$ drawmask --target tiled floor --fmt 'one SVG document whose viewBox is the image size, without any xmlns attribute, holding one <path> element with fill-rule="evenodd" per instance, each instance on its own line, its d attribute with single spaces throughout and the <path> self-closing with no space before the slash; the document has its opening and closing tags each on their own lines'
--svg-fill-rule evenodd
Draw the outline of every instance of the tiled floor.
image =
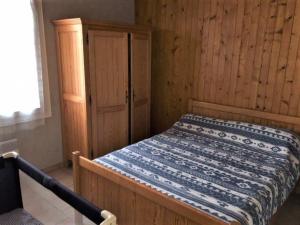
<svg viewBox="0 0 300 225">
<path fill-rule="evenodd" d="M 21 179 L 22 193 L 23 198 L 24 208 L 36 218 L 46 225 L 72 225 L 76 224 L 74 221 L 74 209 L 47 190 L 27 176 L 22 173 L 20 179 Z M 69 188 L 73 189 L 72 175 L 72 171 L 69 169 L 59 169 L 48 174 L 54 177 Z M 89 225 L 93 223 L 84 218 L 84 225 Z"/>
<path fill-rule="evenodd" d="M 22 191 L 25 209 L 28 211 L 46 225 L 74 225 L 74 210 L 69 206 L 63 202 L 54 195 L 40 186 L 40 185 L 33 181 L 25 175 L 21 173 L 21 179 Z M 300 225 L 300 195 L 293 194 L 285 204 L 278 216 L 275 225 Z M 49 175 L 54 177 L 67 186 L 71 188 L 73 187 L 72 177 L 72 173 L 70 169 L 60 169 L 50 173 Z M 84 218 L 84 224 L 87 225 L 93 224 L 85 219 Z"/>
</svg>

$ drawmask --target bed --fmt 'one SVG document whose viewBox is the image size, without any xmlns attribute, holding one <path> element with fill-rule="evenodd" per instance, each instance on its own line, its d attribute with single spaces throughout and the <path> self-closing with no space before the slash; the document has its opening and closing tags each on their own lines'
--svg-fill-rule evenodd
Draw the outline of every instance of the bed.
<svg viewBox="0 0 300 225">
<path fill-rule="evenodd" d="M 82 195 L 99 206 L 104 207 L 118 216 L 118 225 L 171 225 L 238 224 L 244 225 L 253 224 L 269 224 L 274 215 L 283 204 L 295 187 L 299 178 L 300 141 L 296 133 L 284 129 L 272 128 L 265 125 L 256 125 L 252 122 L 266 123 L 257 119 L 268 120 L 284 128 L 299 125 L 299 118 L 255 111 L 194 101 L 190 101 L 190 114 L 186 114 L 168 130 L 158 135 L 91 161 L 81 156 L 77 152 L 73 155 L 75 190 Z M 237 114 L 243 118 L 235 117 L 236 121 L 217 119 L 202 115 L 214 113 L 218 112 L 218 118 L 225 118 Z M 237 122 L 239 120 L 251 121 L 251 123 Z"/>
</svg>

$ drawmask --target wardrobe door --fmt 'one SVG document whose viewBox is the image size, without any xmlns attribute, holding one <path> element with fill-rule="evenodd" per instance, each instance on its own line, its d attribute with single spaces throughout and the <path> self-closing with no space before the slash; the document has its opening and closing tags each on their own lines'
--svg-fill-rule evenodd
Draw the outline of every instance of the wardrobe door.
<svg viewBox="0 0 300 225">
<path fill-rule="evenodd" d="M 83 39 L 81 25 L 75 25 L 73 26 L 61 26 L 56 28 L 57 44 L 58 67 L 59 72 L 60 97 L 62 120 L 62 130 L 64 150 L 64 163 L 72 159 L 72 151 L 80 151 L 83 156 L 89 157 L 88 129 L 87 124 L 86 97 L 84 64 L 83 47 Z"/>
<path fill-rule="evenodd" d="M 127 145 L 129 140 L 128 131 L 129 130 L 128 123 L 129 119 L 128 110 L 128 34 L 122 32 L 98 31 L 92 30 L 94 31 L 88 31 L 89 43 L 89 60 L 91 96 L 92 130 L 92 138 L 94 157 L 101 156 L 115 150 Z"/>
<path fill-rule="evenodd" d="M 151 37 L 149 33 L 132 33 L 131 36 L 131 95 L 131 142 L 133 143 L 146 138 L 150 136 L 150 102 L 151 64 Z"/>
</svg>

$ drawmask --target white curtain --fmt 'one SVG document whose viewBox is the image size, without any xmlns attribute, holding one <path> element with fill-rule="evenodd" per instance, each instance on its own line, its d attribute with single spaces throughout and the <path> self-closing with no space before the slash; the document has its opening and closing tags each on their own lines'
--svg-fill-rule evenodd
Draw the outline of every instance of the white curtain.
<svg viewBox="0 0 300 225">
<path fill-rule="evenodd" d="M 0 3 L 0 25 L 1 29 L 0 42 L 0 128 L 11 131 L 15 125 L 22 127 L 29 128 L 33 125 L 41 124 L 41 120 L 51 115 L 50 101 L 48 80 L 45 44 L 42 4 L 41 0 L 8 0 Z"/>
</svg>

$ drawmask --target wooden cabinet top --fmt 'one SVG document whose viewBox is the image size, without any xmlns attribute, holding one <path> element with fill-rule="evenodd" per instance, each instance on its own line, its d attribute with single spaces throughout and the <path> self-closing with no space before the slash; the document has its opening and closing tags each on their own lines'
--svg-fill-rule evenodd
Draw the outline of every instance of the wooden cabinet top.
<svg viewBox="0 0 300 225">
<path fill-rule="evenodd" d="M 140 31 L 141 32 L 150 32 L 152 27 L 148 26 L 131 24 L 123 23 L 117 23 L 105 21 L 102 22 L 80 18 L 68 18 L 70 19 L 65 19 L 53 20 L 54 25 L 57 26 L 79 25 L 85 26 L 89 29 L 97 29 L 114 30 L 132 32 L 136 32 Z"/>
</svg>

